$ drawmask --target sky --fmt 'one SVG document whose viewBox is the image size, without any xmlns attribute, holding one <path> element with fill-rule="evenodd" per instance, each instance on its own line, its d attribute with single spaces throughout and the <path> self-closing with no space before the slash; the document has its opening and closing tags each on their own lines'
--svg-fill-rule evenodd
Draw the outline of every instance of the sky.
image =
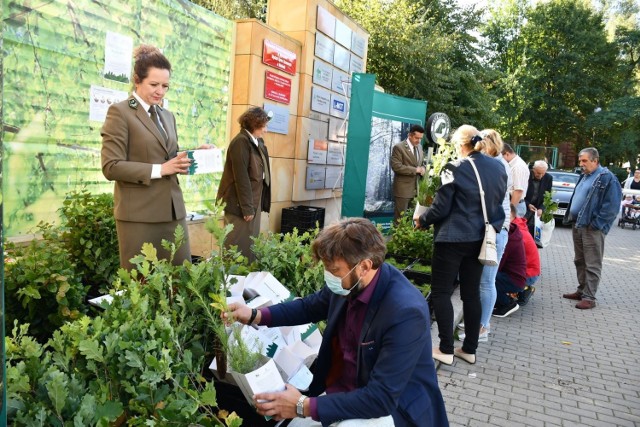
<svg viewBox="0 0 640 427">
<path fill-rule="evenodd" d="M 457 3 L 461 6 L 465 6 L 478 5 L 479 7 L 483 7 L 487 5 L 487 1 L 485 0 L 457 0 Z"/>
</svg>

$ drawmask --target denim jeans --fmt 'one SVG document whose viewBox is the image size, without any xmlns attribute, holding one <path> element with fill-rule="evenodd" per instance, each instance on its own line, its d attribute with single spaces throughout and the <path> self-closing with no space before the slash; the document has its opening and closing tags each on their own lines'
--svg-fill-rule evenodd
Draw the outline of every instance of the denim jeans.
<svg viewBox="0 0 640 427">
<path fill-rule="evenodd" d="M 516 211 L 517 217 L 525 217 L 527 211 L 526 204 L 524 200 L 521 200 L 516 206 Z"/>
<path fill-rule="evenodd" d="M 540 276 L 539 275 L 537 276 L 527 277 L 525 281 L 526 286 L 533 286 L 537 281 Z"/>
<path fill-rule="evenodd" d="M 496 306 L 504 306 L 509 305 L 513 301 L 507 293 L 519 293 L 524 289 L 513 283 L 510 277 L 507 273 L 502 272 L 498 272 L 496 276 L 496 289 L 497 291 Z"/>
<path fill-rule="evenodd" d="M 484 266 L 480 281 L 480 297 L 482 309 L 481 324 L 485 329 L 490 330 L 490 320 L 496 300 L 496 290 L 495 281 L 498 270 L 498 266 Z M 496 243 L 498 263 L 499 264 L 504 252 L 508 239 L 508 231 L 504 227 L 496 237 Z"/>
</svg>

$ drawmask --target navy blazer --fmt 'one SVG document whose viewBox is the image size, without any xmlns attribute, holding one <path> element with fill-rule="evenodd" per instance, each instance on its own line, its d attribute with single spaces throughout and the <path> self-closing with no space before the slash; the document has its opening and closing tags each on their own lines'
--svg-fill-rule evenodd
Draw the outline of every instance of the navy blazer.
<svg viewBox="0 0 640 427">
<path fill-rule="evenodd" d="M 392 415 L 396 427 L 410 426 L 433 427 L 449 426 L 443 399 L 438 386 L 431 345 L 429 309 L 424 297 L 395 267 L 384 263 L 380 268 L 378 282 L 368 306 L 360 337 L 357 360 L 357 389 L 347 393 L 334 393 L 318 397 L 317 408 L 323 427 L 344 419 L 369 419 Z M 325 286 L 319 291 L 307 297 L 269 307 L 271 315 L 271 326 L 296 325 L 327 320 L 313 378 L 309 391 L 309 396 L 319 396 L 326 388 L 325 382 L 331 367 L 332 359 L 332 341 L 337 338 L 339 320 L 346 313 L 346 298 L 334 294 Z"/>
<path fill-rule="evenodd" d="M 478 181 L 469 158 L 474 161 L 482 182 L 485 198 L 488 220 L 497 232 L 501 231 L 505 218 L 505 213 L 502 204 L 507 189 L 507 175 L 503 164 L 498 160 L 475 151 L 467 157 L 447 164 L 441 173 L 441 186 L 437 191 L 432 205 L 419 219 L 422 229 L 434 224 L 434 242 L 473 242 L 482 240 L 484 236 L 484 218 L 481 205 Z"/>
</svg>

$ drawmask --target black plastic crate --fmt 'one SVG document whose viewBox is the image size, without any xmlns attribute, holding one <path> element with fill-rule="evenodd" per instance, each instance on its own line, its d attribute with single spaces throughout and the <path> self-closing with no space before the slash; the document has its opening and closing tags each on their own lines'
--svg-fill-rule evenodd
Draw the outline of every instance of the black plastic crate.
<svg viewBox="0 0 640 427">
<path fill-rule="evenodd" d="M 316 228 L 316 223 L 317 221 L 320 229 L 324 227 L 325 208 L 299 205 L 282 209 L 281 226 L 281 233 L 287 233 L 292 232 L 295 227 L 300 234 Z"/>
</svg>

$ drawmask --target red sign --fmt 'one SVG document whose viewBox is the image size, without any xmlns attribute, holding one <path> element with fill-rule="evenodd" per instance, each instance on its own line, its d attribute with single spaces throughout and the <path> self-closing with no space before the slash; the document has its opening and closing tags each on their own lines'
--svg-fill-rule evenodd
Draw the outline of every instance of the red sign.
<svg viewBox="0 0 640 427">
<path fill-rule="evenodd" d="M 294 76 L 296 72 L 296 60 L 297 62 L 296 54 L 266 39 L 264 41 L 262 62 L 265 64 L 281 70 Z"/>
<path fill-rule="evenodd" d="M 264 97 L 271 100 L 287 104 L 290 104 L 291 90 L 291 84 L 292 80 L 269 71 L 266 71 L 265 80 L 265 92 Z"/>
</svg>

